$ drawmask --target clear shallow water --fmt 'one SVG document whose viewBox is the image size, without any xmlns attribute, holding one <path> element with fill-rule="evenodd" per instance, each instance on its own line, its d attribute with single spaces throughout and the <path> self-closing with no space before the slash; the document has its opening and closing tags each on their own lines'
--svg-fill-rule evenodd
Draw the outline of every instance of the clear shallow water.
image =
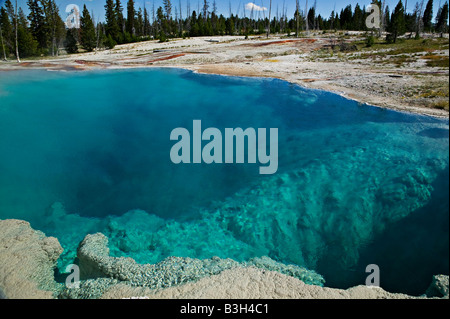
<svg viewBox="0 0 450 319">
<path fill-rule="evenodd" d="M 57 73 L 34 71 L 0 74 L 0 218 L 18 218 L 30 221 L 32 226 L 58 238 L 65 249 L 60 267 L 73 260 L 77 245 L 87 233 L 101 231 L 109 237 L 112 255 L 133 257 L 139 262 L 157 262 L 170 255 L 204 258 L 215 256 L 244 260 L 257 256 L 267 255 L 277 260 L 314 269 L 325 277 L 326 285 L 344 288 L 365 282 L 365 265 L 377 262 L 381 269 L 381 286 L 387 290 L 419 294 L 425 292 L 433 274 L 448 273 L 448 218 L 449 122 L 361 105 L 329 93 L 304 89 L 279 80 L 267 79 L 247 79 L 195 74 L 179 70 L 128 70 L 75 73 Z M 273 176 L 259 176 L 258 165 L 175 165 L 170 160 L 170 132 L 178 126 L 191 130 L 193 119 L 201 119 L 203 128 L 279 128 L 279 171 Z"/>
</svg>

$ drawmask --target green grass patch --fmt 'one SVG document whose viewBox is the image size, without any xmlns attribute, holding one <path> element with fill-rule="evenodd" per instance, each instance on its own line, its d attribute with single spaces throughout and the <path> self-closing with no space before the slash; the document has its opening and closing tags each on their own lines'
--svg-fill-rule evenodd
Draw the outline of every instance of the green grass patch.
<svg viewBox="0 0 450 319">
<path fill-rule="evenodd" d="M 430 106 L 437 109 L 445 110 L 449 111 L 449 101 L 447 100 L 442 100 L 440 101 L 435 102 Z"/>
<path fill-rule="evenodd" d="M 420 93 L 420 97 L 425 98 L 448 98 L 449 96 L 449 88 L 447 87 L 442 87 L 444 88 L 423 90 L 421 94 Z"/>
<path fill-rule="evenodd" d="M 427 66 L 432 67 L 445 68 L 449 68 L 449 58 L 448 56 L 432 55 L 427 55 L 422 58 L 427 60 Z"/>
<path fill-rule="evenodd" d="M 377 39 L 373 45 L 373 46 L 369 48 L 365 47 L 365 43 L 362 41 L 356 43 L 358 47 L 361 52 L 361 58 L 384 58 L 388 56 L 392 56 L 406 54 L 422 53 L 423 52 L 431 53 L 438 50 L 443 50 L 448 48 L 449 44 L 448 39 L 436 39 L 422 40 L 408 39 L 397 43 L 389 44 L 383 40 Z M 382 52 L 375 52 L 380 51 Z"/>
</svg>

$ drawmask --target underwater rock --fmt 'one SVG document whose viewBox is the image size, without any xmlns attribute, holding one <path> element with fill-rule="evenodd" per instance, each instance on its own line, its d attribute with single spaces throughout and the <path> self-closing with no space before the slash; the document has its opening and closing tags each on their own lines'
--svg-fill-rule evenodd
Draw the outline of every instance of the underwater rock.
<svg viewBox="0 0 450 319">
<path fill-rule="evenodd" d="M 109 238 L 109 255 L 116 257 L 130 257 L 140 264 L 156 264 L 168 256 L 192 257 L 206 259 L 217 256 L 242 262 L 258 256 L 269 256 L 279 261 L 312 269 L 318 269 L 318 263 L 346 269 L 353 267 L 359 260 L 360 248 L 384 231 L 389 224 L 404 218 L 428 202 L 431 192 L 430 183 L 439 169 L 445 168 L 445 161 L 434 161 L 420 169 L 411 168 L 412 165 L 398 165 L 400 160 L 391 153 L 389 162 L 396 168 L 385 172 L 381 168 L 385 163 L 380 163 L 373 169 L 383 173 L 375 177 L 369 177 L 364 174 L 364 162 L 375 155 L 369 146 L 366 151 L 357 155 L 362 164 L 358 166 L 349 165 L 339 154 L 332 155 L 333 163 L 342 162 L 337 167 L 315 161 L 301 169 L 291 170 L 262 180 L 258 183 L 211 207 L 200 210 L 197 218 L 183 221 L 163 219 L 146 211 L 134 210 L 120 216 L 111 216 L 102 219 L 88 218 L 66 213 L 61 205 L 54 205 L 53 210 L 57 225 L 52 235 L 57 236 L 65 248 L 62 264 L 72 263 L 77 245 L 83 238 L 78 238 L 81 234 L 101 232 Z M 362 183 L 366 186 L 362 188 L 355 187 Z M 89 270 L 96 279 L 97 274 Z M 321 284 L 313 278 L 314 284 Z"/>
<path fill-rule="evenodd" d="M 230 259 L 212 258 L 208 260 L 203 260 L 188 258 L 174 257 L 170 257 L 157 264 L 138 264 L 131 258 L 109 256 L 108 239 L 105 235 L 98 233 L 93 235 L 87 235 L 80 245 L 78 251 L 78 255 L 81 278 L 90 279 L 101 277 L 115 279 L 126 282 L 131 285 L 154 288 L 161 288 L 183 283 L 221 272 L 225 269 L 236 267 L 240 264 Z"/>
<path fill-rule="evenodd" d="M 67 211 L 63 204 L 59 202 L 55 202 L 49 208 L 46 215 L 39 223 L 34 224 L 34 227 L 40 229 L 45 229 L 46 232 L 57 238 L 64 249 L 58 261 L 58 269 L 63 270 L 64 271 L 68 265 L 73 264 L 76 257 L 78 244 L 82 241 L 86 234 L 99 232 L 104 228 L 106 222 L 104 219 L 96 218 L 87 218 Z"/>
<path fill-rule="evenodd" d="M 65 250 L 62 257 L 58 262 L 60 270 L 64 265 L 72 263 L 76 256 L 77 245 L 86 235 L 100 232 L 109 238 L 109 247 L 108 255 L 112 257 L 132 257 L 137 264 L 157 264 L 169 256 L 190 257 L 202 260 L 216 256 L 242 262 L 254 257 L 268 256 L 280 262 L 317 270 L 328 278 L 338 269 L 350 269 L 357 264 L 362 249 L 375 238 L 381 235 L 389 225 L 410 215 L 428 203 L 433 191 L 432 183 L 439 172 L 447 167 L 446 159 L 435 159 L 428 153 L 421 154 L 419 158 L 405 157 L 401 148 L 385 153 L 368 143 L 364 149 L 353 147 L 354 161 L 349 162 L 348 157 L 340 153 L 327 153 L 327 160 L 306 162 L 299 168 L 281 171 L 277 175 L 261 179 L 224 200 L 201 209 L 191 218 L 164 219 L 149 212 L 134 210 L 120 216 L 113 215 L 103 218 L 90 218 L 67 212 L 60 203 L 53 205 L 44 229 L 59 239 Z M 113 276 L 103 269 L 97 273 L 87 266 L 92 278 Z M 299 278 L 320 285 L 316 278 Z M 123 259 L 114 263 L 125 263 L 127 267 L 136 267 Z M 370 164 L 373 173 L 368 174 L 366 168 Z M 296 159 L 295 154 L 288 154 L 292 160 Z M 177 277 L 169 281 L 178 282 Z"/>
<path fill-rule="evenodd" d="M 410 165 L 399 165 L 400 159 L 390 154 L 389 164 L 392 168 L 384 170 L 382 161 L 375 163 L 373 170 L 380 173 L 376 176 L 368 176 L 364 171 L 364 163 L 377 156 L 376 151 L 368 147 L 366 151 L 355 155 L 358 166 L 351 165 L 339 154 L 331 154 L 330 163 L 312 162 L 302 169 L 288 171 L 262 180 L 259 184 L 241 191 L 225 202 L 219 204 L 212 210 L 205 210 L 202 215 L 202 222 L 211 225 L 218 225 L 229 232 L 231 236 L 245 243 L 255 251 L 262 252 L 281 261 L 303 266 L 312 269 L 317 269 L 318 262 L 347 269 L 353 267 L 358 261 L 361 247 L 383 232 L 388 225 L 404 218 L 426 204 L 430 199 L 432 188 L 431 184 L 438 172 L 446 167 L 445 161 L 440 161 L 420 169 L 415 169 Z"/>
<path fill-rule="evenodd" d="M 433 278 L 432 282 L 426 292 L 427 297 L 449 298 L 449 276 L 443 275 L 435 275 L 437 276 L 433 276 Z"/>
<path fill-rule="evenodd" d="M 78 248 L 77 253 L 79 263 L 80 271 L 80 276 L 82 279 L 86 279 L 112 276 L 107 272 L 109 266 L 105 265 L 109 259 L 109 248 L 107 247 L 108 239 L 107 237 L 100 233 L 93 235 L 87 235 L 84 239 L 80 244 Z"/>
<path fill-rule="evenodd" d="M 54 270 L 57 260 L 62 252 L 62 249 L 57 239 L 53 237 L 46 237 L 44 233 L 32 229 L 27 221 L 13 220 L 0 220 L 0 259 L 1 263 L 0 272 L 0 289 L 5 298 L 14 299 L 26 299 L 30 298 L 47 299 L 54 298 L 54 293 L 58 290 L 58 285 L 55 280 L 54 275 Z"/>
<path fill-rule="evenodd" d="M 109 217 L 108 223 L 106 228 L 108 237 L 110 241 L 116 244 L 110 248 L 115 250 L 116 255 L 121 252 L 132 253 L 142 251 L 150 251 L 154 249 L 154 234 L 157 230 L 165 225 L 166 221 L 158 216 L 149 214 L 147 212 L 140 210 L 134 210 L 128 212 L 121 216 L 113 216 Z"/>
<path fill-rule="evenodd" d="M 189 257 L 201 259 L 208 259 L 214 256 L 225 258 L 229 257 L 238 261 L 243 261 L 255 256 L 267 255 L 267 250 L 256 250 L 248 244 L 234 237 L 228 230 L 223 228 L 221 224 L 216 224 L 209 218 L 197 220 L 181 221 L 163 219 L 143 211 L 134 210 L 129 212 L 122 216 L 110 216 L 108 224 L 101 232 L 108 237 L 111 256 L 118 257 L 132 257 L 136 262 L 144 264 L 148 263 L 155 264 L 170 256 Z"/>
<path fill-rule="evenodd" d="M 55 223 L 52 235 L 58 237 L 66 250 L 58 264 L 71 264 L 76 257 L 76 247 L 86 234 L 100 232 L 108 237 L 109 246 L 98 237 L 100 250 L 109 248 L 94 256 L 125 257 L 114 262 L 114 271 L 107 267 L 98 270 L 98 265 L 104 265 L 104 260 L 86 258 L 86 270 L 80 270 L 85 279 L 102 277 L 144 283 L 149 286 L 161 286 L 166 284 L 140 278 L 136 280 L 116 270 L 119 264 L 129 268 L 140 268 L 134 264 L 157 264 L 169 256 L 189 257 L 207 260 L 213 256 L 228 258 L 242 263 L 254 257 L 268 256 L 281 262 L 316 270 L 327 277 L 337 268 L 348 269 L 357 265 L 361 248 L 378 236 L 391 224 L 408 216 L 428 202 L 432 191 L 432 183 L 438 172 L 446 167 L 446 160 L 432 160 L 425 157 L 417 167 L 404 161 L 414 161 L 394 153 L 386 154 L 387 160 L 372 161 L 376 157 L 384 157 L 376 149 L 368 145 L 364 152 L 355 151 L 357 165 L 348 162 L 347 158 L 338 153 L 331 154 L 328 162 L 311 161 L 302 168 L 286 171 L 261 180 L 211 207 L 200 209 L 195 218 L 178 220 L 164 219 L 145 211 L 133 210 L 121 216 L 109 216 L 105 218 L 89 218 L 65 212 L 64 207 L 57 203 L 53 205 L 48 224 Z M 268 269 L 295 276 L 308 283 L 319 285 L 324 284 L 314 275 L 302 277 L 302 273 L 270 266 Z M 370 161 L 376 174 L 369 176 L 365 173 L 365 165 Z M 168 284 L 178 283 L 179 279 L 175 277 L 169 280 Z M 390 167 L 386 169 L 386 161 Z"/>
<path fill-rule="evenodd" d="M 240 267 L 256 266 L 261 269 L 270 270 L 275 270 L 303 280 L 307 283 L 317 285 L 323 285 L 324 281 L 323 277 L 313 271 L 294 265 L 284 265 L 273 260 L 268 257 L 254 258 L 247 262 L 240 263 L 231 259 L 222 259 L 218 257 L 203 260 L 197 259 L 178 257 L 169 257 L 156 264 L 138 264 L 131 258 L 109 256 L 108 239 L 105 235 L 99 233 L 91 235 L 87 235 L 80 245 L 78 251 L 78 256 L 81 278 L 85 279 L 108 278 L 118 280 L 133 286 L 148 287 L 153 289 L 160 288 L 165 288 L 197 280 L 204 277 L 217 274 L 225 270 Z"/>
<path fill-rule="evenodd" d="M 54 204 L 45 229 L 59 239 L 65 250 L 59 264 L 64 265 L 72 263 L 76 256 L 76 248 L 85 235 L 100 232 L 109 238 L 110 255 L 116 257 L 130 257 L 140 264 L 155 264 L 170 256 L 188 257 L 206 259 L 216 256 L 242 262 L 254 257 L 267 256 L 279 261 L 316 270 L 328 277 L 335 273 L 336 268 L 346 270 L 356 266 L 364 247 L 382 234 L 388 226 L 411 215 L 429 202 L 433 191 L 432 183 L 439 173 L 446 168 L 449 159 L 435 159 L 433 153 L 428 151 L 415 156 L 406 156 L 410 150 L 398 147 L 386 152 L 378 146 L 385 137 L 377 136 L 379 140 L 365 142 L 364 147 L 349 145 L 346 151 L 313 155 L 321 160 L 305 161 L 301 154 L 319 150 L 302 149 L 302 143 L 296 141 L 283 157 L 298 163 L 291 169 L 281 170 L 278 174 L 258 180 L 223 200 L 196 210 L 195 214 L 189 216 L 189 203 L 186 203 L 186 216 L 174 219 L 164 219 L 151 212 L 133 210 L 121 216 L 112 215 L 101 218 L 90 218 L 71 213 L 66 213 L 60 204 Z M 333 137 L 315 132 L 311 136 L 293 135 L 292 139 L 300 141 L 305 138 L 318 139 L 317 144 L 334 143 Z M 348 131 L 349 139 L 353 131 L 350 127 Z M 348 154 L 352 154 L 350 162 Z"/>
</svg>

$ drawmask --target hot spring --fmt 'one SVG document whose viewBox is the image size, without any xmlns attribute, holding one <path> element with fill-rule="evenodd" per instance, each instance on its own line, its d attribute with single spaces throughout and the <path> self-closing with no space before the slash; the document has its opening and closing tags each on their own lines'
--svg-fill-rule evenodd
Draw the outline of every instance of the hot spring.
<svg viewBox="0 0 450 319">
<path fill-rule="evenodd" d="M 367 264 L 379 265 L 381 285 L 385 290 L 416 295 L 424 293 L 433 275 L 449 273 L 449 121 L 362 105 L 331 93 L 307 89 L 276 79 L 254 79 L 195 74 L 189 71 L 170 69 L 70 72 L 25 71 L 2 73 L 0 79 L 0 219 L 23 219 L 29 221 L 33 227 L 58 238 L 65 250 L 59 261 L 60 268 L 75 261 L 77 244 L 88 234 L 102 231 L 108 238 L 113 256 L 128 256 L 140 263 L 156 263 L 169 256 L 208 258 L 215 256 L 243 261 L 259 256 L 268 256 L 280 262 L 307 267 L 324 276 L 327 286 L 345 288 L 365 283 Z M 174 164 L 170 158 L 172 130 L 179 127 L 192 129 L 193 120 L 200 120 L 205 127 L 224 128 L 278 128 L 278 171 L 271 175 L 259 175 L 259 166 L 247 162 L 240 164 Z"/>
</svg>

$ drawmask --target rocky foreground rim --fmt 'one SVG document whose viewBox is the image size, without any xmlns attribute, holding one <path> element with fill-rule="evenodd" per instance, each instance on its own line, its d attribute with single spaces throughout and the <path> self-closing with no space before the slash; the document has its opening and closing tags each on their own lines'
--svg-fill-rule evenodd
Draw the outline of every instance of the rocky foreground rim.
<svg viewBox="0 0 450 319">
<path fill-rule="evenodd" d="M 346 299 L 404 299 L 449 298 L 449 276 L 439 275 L 433 277 L 431 285 L 423 295 L 418 297 L 395 293 L 390 293 L 382 289 L 359 286 L 343 290 L 307 284 L 307 280 L 319 280 L 321 276 L 303 268 L 280 264 L 267 258 L 257 258 L 244 264 L 228 259 L 213 258 L 205 260 L 175 257 L 171 257 L 156 265 L 140 265 L 130 258 L 116 258 L 109 255 L 107 237 L 100 233 L 87 235 L 79 246 L 78 255 L 82 277 L 79 288 L 68 288 L 63 284 L 55 281 L 54 272 L 57 260 L 63 250 L 57 239 L 34 229 L 24 220 L 0 220 L 0 297 L 14 299 L 53 299 L 57 298 L 90 299 L 102 298 L 107 299 L 137 298 L 158 299 Z"/>
</svg>

